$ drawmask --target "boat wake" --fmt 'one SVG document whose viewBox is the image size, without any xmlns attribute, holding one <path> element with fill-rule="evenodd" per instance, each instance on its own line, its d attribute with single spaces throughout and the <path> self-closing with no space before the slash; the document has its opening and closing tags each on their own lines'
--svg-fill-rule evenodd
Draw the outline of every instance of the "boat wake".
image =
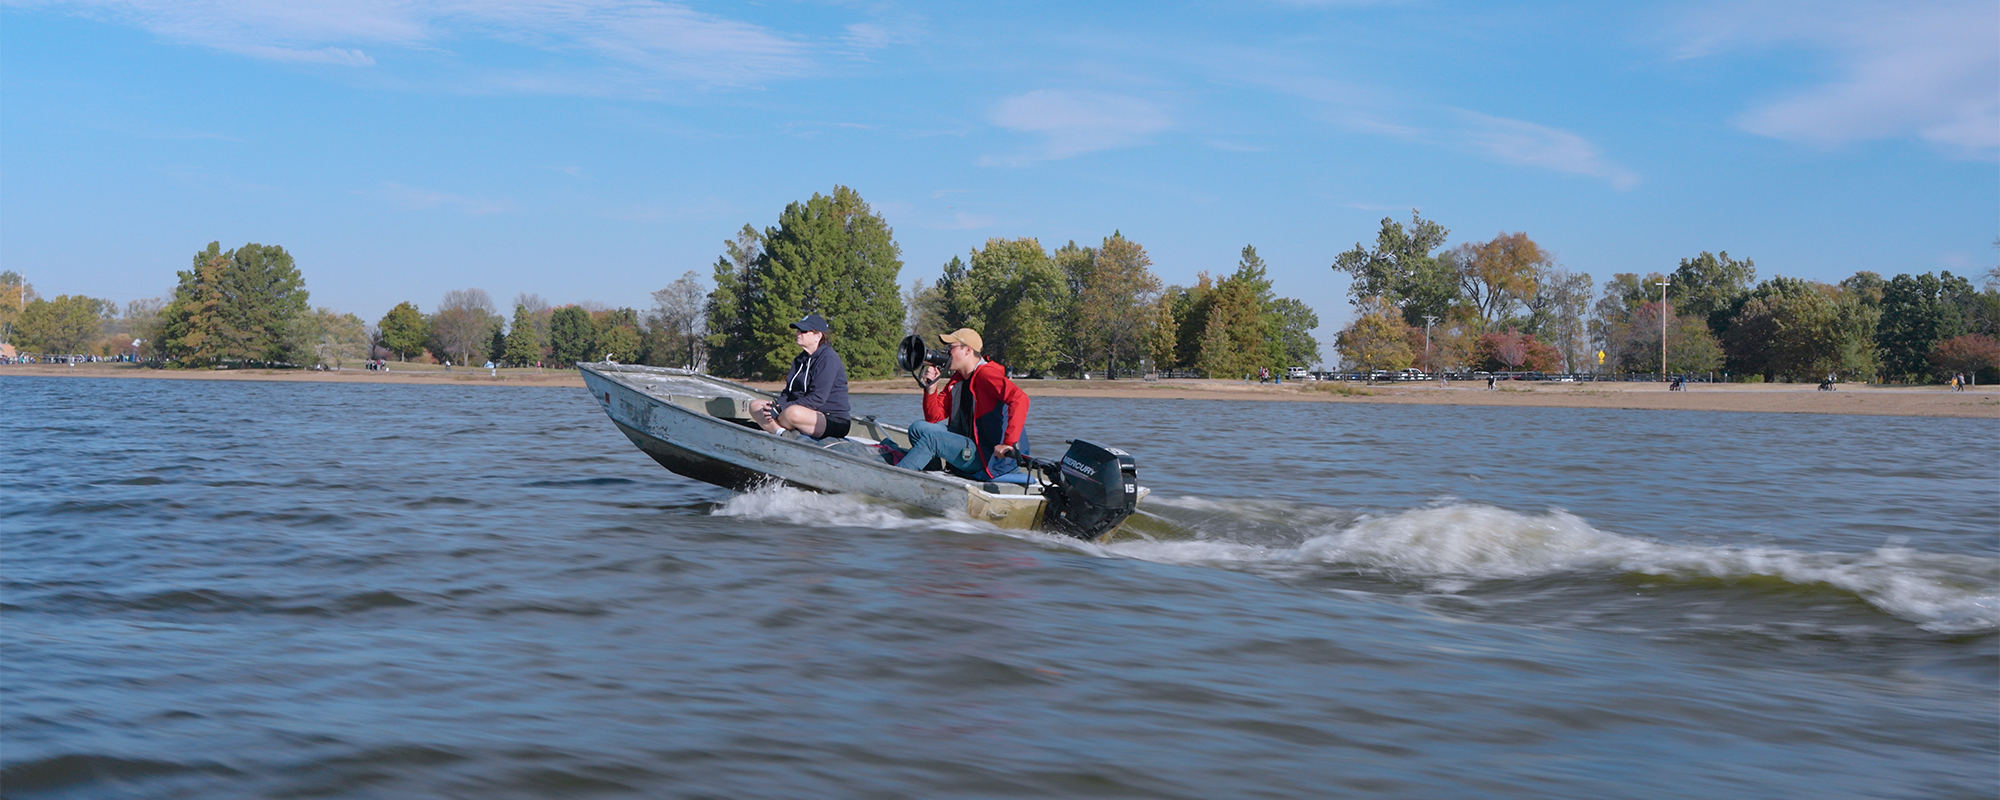
<svg viewBox="0 0 2000 800">
<path fill-rule="evenodd" d="M 734 495 L 718 505 L 711 513 L 716 516 L 764 520 L 809 527 L 850 527 L 895 530 L 911 529 L 942 530 L 964 533 L 988 533 L 997 529 L 964 516 L 931 516 L 883 501 L 852 494 L 828 494 L 793 488 L 774 482 Z"/>
<path fill-rule="evenodd" d="M 1149 502 L 1155 513 L 1172 520 L 1184 520 L 1197 537 L 1191 541 L 1153 540 L 1109 545 L 1108 552 L 1146 560 L 1297 572 L 1338 570 L 1421 584 L 1428 592 L 1455 593 L 1492 581 L 1511 582 L 1565 576 L 1644 576 L 1666 582 L 1829 588 L 1851 595 L 1884 612 L 1939 633 L 1962 634 L 2000 631 L 2000 559 L 1919 552 L 1893 543 L 1861 553 L 1810 552 L 1778 548 L 1667 544 L 1601 530 L 1562 510 L 1530 515 L 1478 504 L 1457 503 L 1382 515 L 1347 514 L 1321 507 L 1256 504 L 1255 517 L 1238 513 L 1238 503 L 1197 498 L 1159 498 Z M 1257 533 L 1237 529 L 1260 522 L 1256 517 L 1290 519 Z"/>
<path fill-rule="evenodd" d="M 799 525 L 938 530 L 1015 537 L 1102 557 L 1123 557 L 1170 564 L 1218 567 L 1287 578 L 1362 576 L 1419 587 L 1426 593 L 1451 595 L 1529 581 L 1573 577 L 1605 585 L 1637 576 L 1652 584 L 1834 590 L 1930 631 L 1949 635 L 2000 632 L 2000 558 L 1919 552 L 1893 543 L 1866 552 L 1844 553 L 1664 543 L 1598 529 L 1560 509 L 1531 515 L 1479 504 L 1453 503 L 1387 514 L 1367 514 L 1312 504 L 1155 496 L 1132 523 L 1144 538 L 1095 545 L 1056 535 L 1000 529 L 962 516 L 926 516 L 862 498 L 769 487 L 731 497 L 713 512 L 718 515 L 769 519 Z"/>
</svg>

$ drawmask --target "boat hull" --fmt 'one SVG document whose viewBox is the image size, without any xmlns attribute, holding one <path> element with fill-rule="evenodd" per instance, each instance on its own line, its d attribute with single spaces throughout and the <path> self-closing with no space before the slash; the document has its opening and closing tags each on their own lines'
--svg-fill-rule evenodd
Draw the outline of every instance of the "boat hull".
<svg viewBox="0 0 2000 800">
<path fill-rule="evenodd" d="M 640 449 L 671 472 L 738 491 L 774 481 L 815 491 L 866 495 L 943 514 L 960 513 L 1008 528 L 1034 528 L 1045 505 L 1038 488 L 976 482 L 944 474 L 901 469 L 876 458 L 859 456 L 807 439 L 773 436 L 749 424 L 748 402 L 768 395 L 747 386 L 685 371 L 611 364 L 579 364 L 588 390 L 622 433 Z M 908 447 L 906 430 L 857 419 L 854 441 L 891 441 Z"/>
</svg>

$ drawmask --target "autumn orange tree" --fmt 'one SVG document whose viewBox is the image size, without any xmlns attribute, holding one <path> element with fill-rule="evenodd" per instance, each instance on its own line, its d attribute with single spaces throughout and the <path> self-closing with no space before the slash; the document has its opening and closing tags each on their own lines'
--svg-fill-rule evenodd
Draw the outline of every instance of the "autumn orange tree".
<svg viewBox="0 0 2000 800">
<path fill-rule="evenodd" d="M 1513 310 L 1537 296 L 1543 271 L 1553 266 L 1551 260 L 1541 247 L 1524 233 L 1502 233 L 1485 243 L 1462 245 L 1454 250 L 1459 275 L 1461 295 L 1477 313 L 1484 326 L 1490 328 L 1512 315 Z"/>
<path fill-rule="evenodd" d="M 18 324 L 18 318 L 29 300 L 38 297 L 32 286 L 28 284 L 20 273 L 10 270 L 0 273 L 0 341 L 12 341 L 11 335 L 13 330 Z"/>
<path fill-rule="evenodd" d="M 1412 364 L 1413 353 L 1409 342 L 1410 326 L 1405 323 L 1393 304 L 1384 298 L 1372 298 L 1361 305 L 1362 314 L 1338 335 L 1336 345 L 1348 367 L 1368 373 L 1378 370 L 1400 370 Z"/>
</svg>

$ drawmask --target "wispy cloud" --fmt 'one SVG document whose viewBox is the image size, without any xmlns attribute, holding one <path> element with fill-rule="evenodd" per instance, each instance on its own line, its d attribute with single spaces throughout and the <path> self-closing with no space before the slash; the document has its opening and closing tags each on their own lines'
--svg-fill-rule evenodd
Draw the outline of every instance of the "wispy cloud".
<svg viewBox="0 0 2000 800">
<path fill-rule="evenodd" d="M 990 215 L 972 214 L 960 211 L 955 213 L 949 221 L 932 227 L 943 230 L 976 230 L 993 228 L 1000 225 L 999 219 Z"/>
<path fill-rule="evenodd" d="M 169 0 L 9 0 L 11 4 L 73 10 L 80 15 L 139 27 L 169 39 L 261 59 L 368 67 L 378 60 L 360 48 L 448 50 L 458 41 L 484 39 L 612 65 L 642 78 L 678 80 L 713 85 L 741 85 L 809 72 L 813 58 L 809 44 L 754 25 L 699 11 L 682 4 L 644 0 L 451 0 L 434 3 L 410 3 L 397 0 L 244 0 L 226 3 L 188 3 Z"/>
<path fill-rule="evenodd" d="M 781 127 L 787 134 L 803 139 L 815 139 L 828 132 L 853 131 L 872 131 L 880 129 L 882 126 L 867 123 L 845 122 L 798 121 L 786 123 Z"/>
<path fill-rule="evenodd" d="M 827 53 L 857 62 L 875 62 L 878 52 L 891 48 L 918 45 L 931 37 L 926 20 L 920 17 L 887 18 L 883 17 L 867 21 L 850 23 L 842 27 L 840 33 L 827 42 Z"/>
<path fill-rule="evenodd" d="M 1745 110 L 1733 121 L 1748 132 L 1777 139 L 1827 145 L 1912 136 L 1961 156 L 1988 159 L 2000 156 L 2000 41 L 1996 36 L 1996 12 L 1990 0 L 1913 4 L 1845 1 L 1812 3 L 1728 2 L 1691 15 L 1679 56 L 1687 59 L 1714 56 L 1733 50 L 1797 46 L 1824 53 L 1831 66 L 1826 81 L 1757 104 Z"/>
<path fill-rule="evenodd" d="M 711 195 L 687 202 L 640 204 L 616 209 L 607 214 L 610 218 L 628 222 L 652 223 L 674 220 L 698 220 L 713 221 L 739 218 L 743 211 L 733 202 Z"/>
<path fill-rule="evenodd" d="M 303 63 L 322 63 L 346 66 L 375 66 L 375 60 L 362 51 L 330 47 L 313 50 L 302 50 L 261 45 L 218 44 L 219 49 L 266 60 Z"/>
<path fill-rule="evenodd" d="M 170 178 L 191 190 L 243 196 L 265 196 L 275 191 L 275 186 L 247 181 L 230 172 L 214 170 L 210 167 L 179 164 L 154 166 L 154 171 Z"/>
<path fill-rule="evenodd" d="M 1040 137 L 1041 145 L 1026 152 L 1003 156 L 983 156 L 978 162 L 983 166 L 1024 166 L 1044 161 L 1064 159 L 1091 152 L 1143 143 L 1148 136 L 1173 126 L 1170 116 L 1156 103 L 1136 97 L 1094 91 L 1039 90 L 1003 99 L 989 117 L 999 127 Z"/>
<path fill-rule="evenodd" d="M 926 36 L 922 22 L 918 20 L 902 20 L 893 23 L 881 21 L 859 22 L 845 26 L 841 42 L 850 49 L 859 51 L 875 50 L 898 45 L 913 44 Z"/>
<path fill-rule="evenodd" d="M 384 182 L 378 190 L 360 193 L 373 195 L 384 200 L 393 207 L 402 210 L 430 210 L 443 208 L 457 210 L 469 216 L 481 216 L 518 210 L 513 201 L 475 198 L 444 192 L 414 187 L 392 182 Z"/>
<path fill-rule="evenodd" d="M 1230 78 L 1308 102 L 1313 114 L 1338 127 L 1361 134 L 1413 142 L 1470 153 L 1499 162 L 1601 179 L 1620 191 L 1633 189 L 1640 181 L 1638 174 L 1612 162 L 1595 144 L 1581 134 L 1529 121 L 1500 117 L 1466 109 L 1415 102 L 1384 91 L 1349 82 L 1310 75 L 1309 67 L 1268 54 L 1235 54 L 1227 61 L 1252 66 L 1252 70 L 1230 69 Z"/>
<path fill-rule="evenodd" d="M 1502 118 L 1459 109 L 1456 114 L 1461 124 L 1444 132 L 1448 138 L 1502 162 L 1603 179 L 1616 189 L 1626 191 L 1636 186 L 1639 180 L 1636 174 L 1607 160 L 1590 141 L 1575 133 L 1520 120 Z"/>
</svg>

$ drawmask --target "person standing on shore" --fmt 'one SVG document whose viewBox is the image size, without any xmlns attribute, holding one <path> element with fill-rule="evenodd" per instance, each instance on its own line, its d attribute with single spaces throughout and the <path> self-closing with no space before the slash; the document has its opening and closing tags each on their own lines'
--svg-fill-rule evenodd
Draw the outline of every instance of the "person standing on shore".
<svg viewBox="0 0 2000 800">
<path fill-rule="evenodd" d="M 844 438 L 851 429 L 851 411 L 848 398 L 848 381 L 843 362 L 830 343 L 830 326 L 819 314 L 808 314 L 790 326 L 795 332 L 796 342 L 803 352 L 795 357 L 784 386 L 775 401 L 754 400 L 749 403 L 752 419 L 766 431 L 777 435 L 792 429 L 812 438 Z"/>
</svg>

